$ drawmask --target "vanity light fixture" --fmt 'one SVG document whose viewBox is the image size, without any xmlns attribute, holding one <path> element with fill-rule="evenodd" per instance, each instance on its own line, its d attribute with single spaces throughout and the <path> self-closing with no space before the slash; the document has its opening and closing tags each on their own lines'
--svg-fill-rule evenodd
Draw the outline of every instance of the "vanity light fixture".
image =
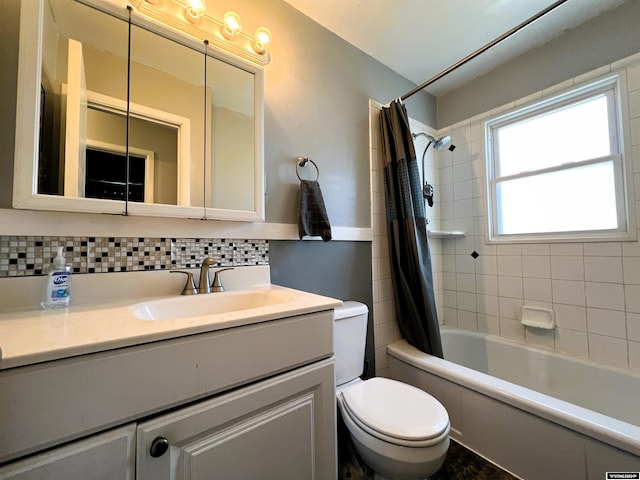
<svg viewBox="0 0 640 480">
<path fill-rule="evenodd" d="M 197 23 L 202 15 L 206 9 L 205 0 L 187 0 L 184 10 L 184 14 L 187 20 L 193 23 Z"/>
<path fill-rule="evenodd" d="M 229 40 L 234 40 L 239 33 L 242 29 L 241 20 L 238 14 L 232 11 L 229 11 L 224 14 L 223 19 L 223 25 L 221 28 L 221 32 L 224 37 Z"/>
<path fill-rule="evenodd" d="M 265 27 L 259 27 L 255 33 L 255 39 L 253 44 L 253 48 L 256 53 L 262 54 L 266 52 L 267 45 L 271 39 L 271 34 L 270 30 Z"/>
<path fill-rule="evenodd" d="M 236 12 L 228 11 L 221 19 L 213 17 L 206 9 L 205 0 L 129 0 L 136 14 L 156 22 L 163 24 L 200 40 L 207 40 L 210 46 L 263 66 L 271 61 L 268 45 L 271 40 L 271 32 L 265 27 L 258 28 L 253 36 L 243 32 L 241 18 Z"/>
</svg>

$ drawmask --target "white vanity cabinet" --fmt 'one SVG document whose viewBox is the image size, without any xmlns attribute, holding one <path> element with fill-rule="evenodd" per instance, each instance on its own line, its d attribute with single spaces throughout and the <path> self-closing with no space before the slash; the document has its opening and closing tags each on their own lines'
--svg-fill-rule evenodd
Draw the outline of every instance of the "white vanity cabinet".
<svg viewBox="0 0 640 480">
<path fill-rule="evenodd" d="M 138 480 L 223 479 L 334 479 L 336 475 L 335 402 L 332 333 L 333 324 L 332 309 L 255 324 L 15 368 L 0 370 L 0 480 L 117 479 Z"/>
<path fill-rule="evenodd" d="M 0 480 L 60 480 L 81 479 L 104 480 L 135 480 L 135 442 L 136 424 L 130 424 L 119 428 L 111 430 L 105 433 L 93 435 L 88 439 L 82 440 L 29 458 L 21 461 L 14 462 L 0 469 Z"/>
<path fill-rule="evenodd" d="M 327 360 L 197 404 L 139 424 L 137 432 L 137 479 L 161 480 L 180 479 L 188 480 L 231 479 L 324 479 L 335 478 L 332 462 L 327 462 L 326 445 L 330 445 L 328 435 L 333 435 L 333 426 L 327 431 L 330 424 L 322 419 L 327 400 L 331 403 L 333 395 L 327 395 L 326 385 L 333 383 L 332 360 Z"/>
</svg>

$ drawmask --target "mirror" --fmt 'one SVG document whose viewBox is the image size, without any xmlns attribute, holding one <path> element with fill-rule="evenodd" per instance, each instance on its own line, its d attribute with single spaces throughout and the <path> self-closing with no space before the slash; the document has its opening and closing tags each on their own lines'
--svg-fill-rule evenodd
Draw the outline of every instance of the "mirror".
<svg viewBox="0 0 640 480">
<path fill-rule="evenodd" d="M 204 54 L 135 25 L 132 25 L 131 34 L 130 76 L 130 115 L 145 123 L 146 128 L 135 129 L 130 124 L 129 147 L 152 150 L 156 153 L 154 173 L 153 203 L 171 205 L 204 207 L 203 190 L 204 186 L 203 169 L 205 142 L 213 142 L 213 138 L 205 138 L 203 134 L 205 123 L 203 102 L 204 68 Z M 253 136 L 241 139 L 253 143 Z"/>
<path fill-rule="evenodd" d="M 160 27 L 133 12 L 129 46 L 129 29 L 126 10 L 105 2 L 85 4 L 75 0 L 41 0 L 22 3 L 21 26 L 19 111 L 14 178 L 14 208 L 253 221 L 264 221 L 263 117 L 262 112 L 263 72 L 259 67 L 191 39 L 168 27 Z M 36 39 L 26 38 L 33 30 L 39 32 Z"/>
<path fill-rule="evenodd" d="M 245 141 L 246 138 L 252 138 L 254 134 L 255 114 L 253 98 L 246 93 L 252 91 L 254 79 L 252 74 L 207 56 L 207 97 L 211 142 L 211 149 L 207 156 L 210 160 L 206 205 L 214 208 L 247 210 L 252 208 L 254 201 L 255 179 L 252 173 L 255 154 L 255 143 Z"/>
</svg>

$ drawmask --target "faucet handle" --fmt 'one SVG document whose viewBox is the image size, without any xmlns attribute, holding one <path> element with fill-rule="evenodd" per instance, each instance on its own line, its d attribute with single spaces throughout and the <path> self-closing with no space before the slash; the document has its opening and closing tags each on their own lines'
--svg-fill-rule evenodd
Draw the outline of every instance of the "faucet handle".
<svg viewBox="0 0 640 480">
<path fill-rule="evenodd" d="M 227 267 L 229 268 L 223 268 L 215 271 L 214 274 L 214 278 L 213 282 L 211 286 L 211 291 L 214 292 L 221 292 L 225 291 L 225 289 L 221 282 L 219 274 L 224 271 L 231 270 L 235 269 L 231 267 Z"/>
<path fill-rule="evenodd" d="M 198 293 L 194 281 L 193 276 L 191 272 L 183 271 L 171 270 L 170 273 L 182 273 L 187 275 L 186 283 L 180 295 L 194 295 Z"/>
</svg>

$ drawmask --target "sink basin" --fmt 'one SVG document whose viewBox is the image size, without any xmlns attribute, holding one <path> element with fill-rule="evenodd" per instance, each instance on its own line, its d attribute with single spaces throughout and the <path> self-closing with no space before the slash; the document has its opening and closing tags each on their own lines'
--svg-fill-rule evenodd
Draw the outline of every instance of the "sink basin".
<svg viewBox="0 0 640 480">
<path fill-rule="evenodd" d="M 249 290 L 247 291 L 236 291 L 175 297 L 148 301 L 133 306 L 133 316 L 143 320 L 165 320 L 203 316 L 242 311 L 290 302 L 291 298 L 287 293 L 271 290 Z"/>
</svg>

